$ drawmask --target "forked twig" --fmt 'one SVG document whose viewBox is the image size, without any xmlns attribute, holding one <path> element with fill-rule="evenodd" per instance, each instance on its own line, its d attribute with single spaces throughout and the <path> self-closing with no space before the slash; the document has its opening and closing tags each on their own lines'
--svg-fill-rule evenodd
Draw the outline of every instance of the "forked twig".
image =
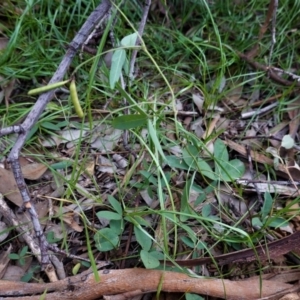
<svg viewBox="0 0 300 300">
<path fill-rule="evenodd" d="M 42 270 L 52 263 L 51 262 L 48 254 L 49 246 L 50 246 L 46 239 L 41 227 L 36 210 L 31 202 L 31 198 L 21 171 L 19 160 L 19 155 L 31 128 L 34 126 L 49 101 L 53 98 L 55 91 L 53 90 L 42 94 L 38 99 L 23 123 L 21 125 L 5 128 L 0 130 L 0 137 L 12 133 L 18 133 L 19 135 L 8 157 L 8 161 L 10 162 L 16 182 L 24 203 L 24 207 L 26 208 L 30 215 L 36 236 L 38 238 L 41 251 L 41 260 Z M 57 70 L 49 82 L 49 84 L 61 81 L 66 73 L 71 63 L 77 52 L 82 46 L 89 35 L 101 19 L 105 18 L 111 7 L 111 0 L 103 0 L 91 14 L 83 25 L 70 44 L 67 51 L 62 60 Z"/>
</svg>

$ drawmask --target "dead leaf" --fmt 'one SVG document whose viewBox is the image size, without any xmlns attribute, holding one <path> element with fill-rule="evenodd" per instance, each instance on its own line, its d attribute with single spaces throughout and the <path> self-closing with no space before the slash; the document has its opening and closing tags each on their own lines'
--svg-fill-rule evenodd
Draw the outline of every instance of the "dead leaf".
<svg viewBox="0 0 300 300">
<path fill-rule="evenodd" d="M 280 300 L 300 300 L 300 298 L 298 294 L 299 293 L 290 293 L 286 295 L 279 299 Z"/>
<path fill-rule="evenodd" d="M 0 193 L 4 195 L 5 197 L 16 205 L 20 207 L 23 203 L 23 201 L 20 193 L 15 180 L 13 173 L 10 171 L 0 168 Z"/>
<path fill-rule="evenodd" d="M 300 170 L 293 167 L 288 167 L 282 164 L 278 164 L 277 166 L 277 170 L 281 172 L 280 176 L 290 179 L 289 172 L 291 175 L 293 180 L 298 181 L 300 180 Z M 259 153 L 256 151 L 251 150 L 250 152 L 252 160 L 259 163 L 266 164 L 272 166 L 274 165 L 274 161 L 270 158 L 264 155 Z M 225 140 L 224 143 L 228 146 L 235 151 L 236 151 L 245 156 L 247 156 L 247 153 L 245 147 L 234 142 L 230 140 Z"/>
<path fill-rule="evenodd" d="M 6 270 L 6 271 L 3 277 L 4 280 L 13 281 L 21 281 L 22 276 L 24 276 L 25 272 L 22 268 L 18 266 L 10 265 Z"/>
<path fill-rule="evenodd" d="M 200 113 L 201 112 L 202 114 L 202 110 L 204 102 L 204 96 L 198 92 L 197 93 L 193 93 L 192 95 L 192 99 L 194 103 L 197 107 Z"/>
<path fill-rule="evenodd" d="M 7 268 L 9 261 L 10 263 L 10 258 L 8 257 L 11 252 L 12 248 L 12 246 L 10 243 L 9 246 L 7 250 L 6 251 L 2 251 L 0 257 L 0 278 L 2 279 L 5 272 Z"/>
<path fill-rule="evenodd" d="M 300 108 L 299 110 L 300 104 L 300 97 L 298 97 L 295 101 L 291 102 L 288 106 L 289 106 L 287 111 L 290 119 L 292 120 L 289 123 L 289 133 L 293 139 L 295 136 L 298 130 L 299 126 L 300 119 L 299 118 Z"/>
<path fill-rule="evenodd" d="M 84 170 L 85 174 L 89 175 L 87 176 L 92 176 L 94 175 L 95 163 L 95 159 L 93 157 L 89 157 L 85 162 L 84 160 Z"/>
<path fill-rule="evenodd" d="M 22 171 L 24 178 L 31 180 L 36 180 L 40 178 L 44 174 L 48 167 L 41 163 L 30 163 L 32 164 L 28 164 L 22 167 Z"/>
<path fill-rule="evenodd" d="M 81 232 L 83 231 L 83 227 L 78 224 L 75 220 L 74 217 L 75 215 L 72 213 L 67 213 L 69 214 L 64 214 L 62 217 L 63 221 L 70 226 L 73 230 L 77 232 Z"/>
</svg>

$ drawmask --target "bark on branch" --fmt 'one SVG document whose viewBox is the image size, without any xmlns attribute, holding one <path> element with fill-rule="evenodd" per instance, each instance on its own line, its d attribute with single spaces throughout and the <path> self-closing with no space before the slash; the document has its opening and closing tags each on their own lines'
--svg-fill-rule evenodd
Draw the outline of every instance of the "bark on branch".
<svg viewBox="0 0 300 300">
<path fill-rule="evenodd" d="M 44 299 L 59 300 L 69 299 L 76 300 L 84 300 L 97 299 L 104 295 L 111 295 L 122 294 L 139 290 L 143 293 L 152 292 L 157 290 L 161 285 L 161 291 L 172 292 L 185 292 L 194 293 L 227 299 L 238 300 L 257 299 L 263 297 L 274 296 L 268 299 L 274 299 L 284 293 L 299 289 L 290 284 L 282 283 L 275 279 L 269 280 L 256 277 L 243 281 L 234 281 L 217 279 L 193 278 L 185 274 L 174 272 L 133 268 L 134 269 L 112 270 L 105 270 L 99 271 L 100 282 L 96 282 L 94 274 L 89 271 L 67 279 L 47 284 L 31 284 L 18 282 L 0 281 L 0 296 L 5 296 L 6 300 L 18 299 L 19 300 L 31 299 L 35 300 L 40 299 L 41 295 L 46 291 L 47 295 Z"/>
</svg>

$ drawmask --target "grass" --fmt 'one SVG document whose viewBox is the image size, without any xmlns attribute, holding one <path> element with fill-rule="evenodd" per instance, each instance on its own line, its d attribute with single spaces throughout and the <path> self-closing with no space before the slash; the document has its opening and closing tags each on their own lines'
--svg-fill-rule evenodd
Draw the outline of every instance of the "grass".
<svg viewBox="0 0 300 300">
<path fill-rule="evenodd" d="M 214 143 L 227 129 L 214 130 L 203 141 L 185 124 L 182 117 L 175 118 L 176 105 L 181 103 L 186 111 L 198 111 L 192 100 L 192 94 L 200 90 L 204 97 L 202 128 L 207 129 L 214 120 L 215 114 L 209 111 L 210 107 L 224 107 L 225 98 L 238 86 L 243 87 L 240 98 L 259 92 L 259 99 L 265 99 L 280 93 L 284 94 L 274 112 L 274 119 L 277 124 L 285 119 L 292 88 L 278 85 L 268 79 L 263 72 L 254 70 L 238 58 L 236 51 L 245 52 L 253 47 L 257 41 L 260 25 L 264 22 L 267 10 L 268 1 L 241 1 L 236 6 L 230 1 L 218 1 L 210 5 L 206 2 L 173 1 L 174 5 L 168 17 L 154 12 L 150 15 L 137 63 L 139 74 L 124 91 L 118 83 L 113 91 L 101 72 L 102 53 L 111 49 L 107 30 L 99 41 L 100 45 L 96 55 L 92 56 L 85 53 L 75 58 L 68 76 L 76 71 L 77 88 L 85 115 L 82 121 L 77 118 L 67 93 L 62 92 L 48 106 L 29 136 L 23 152 L 28 157 L 34 148 L 34 157 L 49 166 L 52 174 L 65 185 L 64 193 L 52 202 L 61 211 L 54 216 L 53 221 L 63 224 L 65 200 L 70 201 L 77 210 L 72 221 L 85 226 L 84 234 L 73 229 L 73 235 L 90 246 L 89 256 L 93 261 L 101 250 L 100 257 L 118 261 L 122 258 L 115 253 L 122 250 L 130 258 L 141 258 L 144 265 L 149 268 L 157 266 L 157 259 L 174 259 L 182 255 L 196 256 L 205 254 L 215 248 L 228 250 L 252 247 L 262 240 L 266 232 L 274 232 L 269 220 L 288 219 L 289 207 L 277 209 L 277 200 L 281 201 L 282 195 L 272 195 L 268 200 L 272 208 L 266 211 L 256 210 L 253 214 L 261 221 L 261 229 L 254 233 L 243 223 L 238 220 L 244 216 L 234 216 L 228 203 L 222 203 L 223 193 L 234 193 L 239 201 L 252 203 L 248 194 L 232 180 L 225 180 L 227 166 L 223 156 L 205 155 L 210 142 Z M 70 41 L 96 4 L 92 1 L 69 1 L 65 2 L 49 1 L 7 1 L 8 5 L 2 8 L 4 20 L 1 31 L 11 40 L 0 58 L 0 73 L 4 84 L 13 79 L 17 79 L 8 110 L 2 100 L 0 105 L 1 127 L 17 124 L 23 120 L 37 97 L 26 96 L 28 90 L 47 83 L 56 69 Z M 119 142 L 112 150 L 129 161 L 125 169 L 114 168 L 108 172 L 97 171 L 97 158 L 102 153 L 90 147 L 96 137 L 91 133 L 86 137 L 82 129 L 94 130 L 97 126 L 111 125 L 114 119 L 124 114 L 124 108 L 130 108 L 130 114 L 143 114 L 148 117 L 144 125 L 131 128 L 129 144 L 138 157 L 135 161 Z M 298 33 L 295 29 L 298 22 L 297 8 L 298 2 L 280 1 L 277 18 L 277 40 L 272 58 L 273 64 L 286 70 L 297 68 Z M 118 18 L 115 30 L 115 39 L 120 40 L 135 30 L 140 17 L 140 11 L 133 10 L 131 4 L 121 9 L 125 17 Z M 61 143 L 51 148 L 45 147 L 44 139 L 62 134 L 59 130 L 70 131 L 75 127 L 82 130 L 77 141 L 68 148 L 67 143 Z M 270 32 L 266 32 L 261 43 L 261 51 L 255 60 L 266 64 L 271 40 Z M 57 171 L 50 166 L 57 161 L 57 157 L 63 160 L 70 157 L 74 162 L 73 167 Z M 185 156 L 179 152 L 171 165 L 168 160 L 173 153 L 169 149 L 176 146 L 185 153 L 186 149 L 196 149 L 195 153 Z M 93 156 L 96 160 L 93 176 L 86 174 L 88 162 Z M 257 168 L 257 172 L 273 179 L 277 177 L 275 169 L 261 171 Z M 253 125 L 254 119 L 248 120 L 238 135 L 243 136 Z M 14 141 L 9 137 L 2 139 L 7 145 L 2 158 L 7 155 Z M 107 109 L 110 113 L 102 116 L 98 109 L 112 99 Z M 66 236 L 63 243 L 65 249 L 73 249 L 67 237 L 69 232 L 64 225 Z M 91 197 L 94 202 L 93 208 L 86 210 L 84 202 Z M 241 109 L 239 108 L 225 117 L 234 119 L 238 117 Z M 133 242 L 128 246 L 123 240 L 131 236 Z M 197 191 L 195 203 L 191 203 L 192 192 Z M 109 150 L 104 156 L 113 161 Z M 229 154 L 231 161 L 236 155 L 232 150 Z M 79 190 L 77 183 L 84 186 L 85 192 Z M 123 97 L 128 101 L 127 107 L 123 105 Z M 203 178 L 203 167 L 208 170 Z M 103 218 L 101 212 L 105 211 L 107 218 Z M 109 183 L 103 182 L 105 175 Z M 101 132 L 102 137 L 110 134 Z M 47 184 L 41 180 L 37 184 Z"/>
</svg>

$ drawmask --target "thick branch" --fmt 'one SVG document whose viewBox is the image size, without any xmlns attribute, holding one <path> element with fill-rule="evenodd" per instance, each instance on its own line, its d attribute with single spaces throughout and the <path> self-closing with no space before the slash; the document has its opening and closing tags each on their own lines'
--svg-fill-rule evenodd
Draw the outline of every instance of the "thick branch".
<svg viewBox="0 0 300 300">
<path fill-rule="evenodd" d="M 19 300 L 30 299 L 40 299 L 42 293 L 46 290 L 48 294 L 45 299 L 58 300 L 70 299 L 75 300 L 82 300 L 97 299 L 104 295 L 121 294 L 139 289 L 144 293 L 156 291 L 162 282 L 161 291 L 172 292 L 186 292 L 212 296 L 220 298 L 234 299 L 255 299 L 275 295 L 294 288 L 293 285 L 279 282 L 276 280 L 268 280 L 258 277 L 244 281 L 235 281 L 216 279 L 194 278 L 182 273 L 162 271 L 158 270 L 149 270 L 134 268 L 133 269 L 113 270 L 105 270 L 99 272 L 100 278 L 100 282 L 96 282 L 93 273 L 86 275 L 87 272 L 67 279 L 47 284 L 29 284 L 18 282 L 0 281 L 0 295 L 5 297 L 6 300 L 16 299 L 16 296 Z M 34 296 L 22 297 L 22 295 L 36 295 Z"/>
</svg>

